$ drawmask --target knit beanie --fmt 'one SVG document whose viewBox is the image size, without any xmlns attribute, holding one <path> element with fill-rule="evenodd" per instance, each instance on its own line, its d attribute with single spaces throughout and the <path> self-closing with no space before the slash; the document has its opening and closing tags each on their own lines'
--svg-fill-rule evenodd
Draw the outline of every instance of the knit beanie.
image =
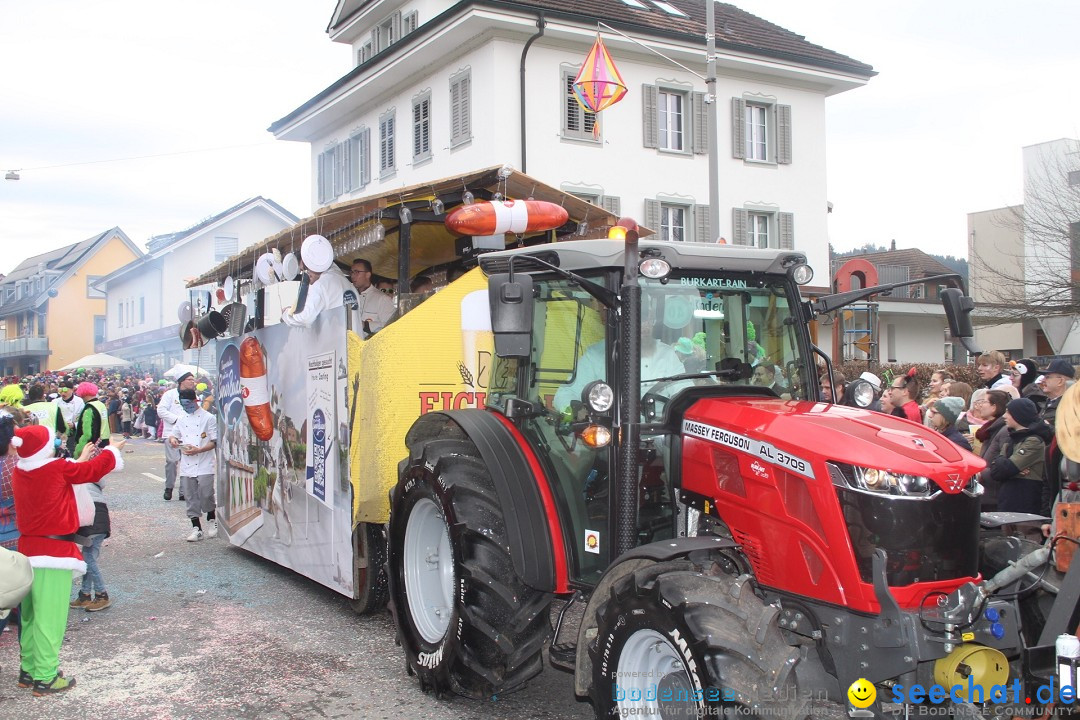
<svg viewBox="0 0 1080 720">
<path fill-rule="evenodd" d="M 1034 423 L 1038 418 L 1038 409 L 1034 402 L 1027 398 L 1019 398 L 1010 401 L 1006 406 L 1006 410 L 1019 425 L 1027 427 Z"/>
<path fill-rule="evenodd" d="M 947 396 L 936 401 L 933 406 L 936 411 L 945 418 L 948 424 L 954 424 L 958 418 L 964 411 L 964 400 L 959 397 Z"/>
</svg>

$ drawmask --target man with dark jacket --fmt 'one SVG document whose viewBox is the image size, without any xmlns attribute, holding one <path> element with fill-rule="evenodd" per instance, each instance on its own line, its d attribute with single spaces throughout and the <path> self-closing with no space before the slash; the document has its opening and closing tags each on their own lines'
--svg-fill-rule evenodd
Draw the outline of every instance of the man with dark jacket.
<svg viewBox="0 0 1080 720">
<path fill-rule="evenodd" d="M 1053 429 L 1040 418 L 1037 407 L 1030 399 L 1020 398 L 1009 401 L 1004 417 L 1009 436 L 998 457 L 994 459 L 986 470 L 990 479 L 998 483 L 997 510 L 1001 512 L 1015 512 L 1040 514 L 1042 506 L 1046 448 L 1053 437 Z"/>
</svg>

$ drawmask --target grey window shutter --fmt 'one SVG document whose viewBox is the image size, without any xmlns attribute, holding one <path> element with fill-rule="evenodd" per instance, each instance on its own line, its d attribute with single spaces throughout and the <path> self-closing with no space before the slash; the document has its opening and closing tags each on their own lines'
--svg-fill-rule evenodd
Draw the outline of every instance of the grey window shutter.
<svg viewBox="0 0 1080 720">
<path fill-rule="evenodd" d="M 698 154 L 704 154 L 708 152 L 708 112 L 712 111 L 711 106 L 705 102 L 705 94 L 700 92 L 693 92 L 691 97 L 693 117 L 693 153 Z"/>
<path fill-rule="evenodd" d="M 392 19 L 390 44 L 392 44 L 401 39 L 401 11 L 395 13 Z"/>
<path fill-rule="evenodd" d="M 697 242 L 712 243 L 715 239 L 710 231 L 709 212 L 709 206 L 705 204 L 696 204 L 694 208 L 695 234 L 693 239 Z"/>
<path fill-rule="evenodd" d="M 793 230 L 793 213 L 786 212 L 782 212 L 777 214 L 779 233 L 779 249 L 790 250 L 794 249 Z"/>
<path fill-rule="evenodd" d="M 354 189 L 354 182 L 352 170 L 352 142 L 348 139 L 338 145 L 338 152 L 341 157 L 340 165 L 341 169 L 341 185 L 342 193 L 347 193 Z"/>
<path fill-rule="evenodd" d="M 744 128 L 745 106 L 745 101 L 736 97 L 732 99 L 732 157 L 738 159 L 743 159 L 746 157 L 745 148 L 745 132 Z"/>
<path fill-rule="evenodd" d="M 737 208 L 733 208 L 733 237 L 732 244 L 737 245 L 748 245 L 748 232 L 749 214 L 747 210 Z"/>
<path fill-rule="evenodd" d="M 471 75 L 467 74 L 462 77 L 459 81 L 459 92 L 460 128 L 460 139 L 465 140 L 471 138 L 471 108 L 470 89 Z"/>
<path fill-rule="evenodd" d="M 645 226 L 654 231 L 659 235 L 660 231 L 661 217 L 661 213 L 660 202 L 652 199 L 645 199 Z"/>
<path fill-rule="evenodd" d="M 616 196 L 603 195 L 600 199 L 600 204 L 603 209 L 615 215 L 621 215 L 621 198 Z"/>
<path fill-rule="evenodd" d="M 645 84 L 642 87 L 643 104 L 642 108 L 643 116 L 643 146 L 647 148 L 658 148 L 658 92 L 656 86 Z"/>
<path fill-rule="evenodd" d="M 370 128 L 365 128 L 362 132 L 360 138 L 360 182 L 361 186 L 366 186 L 370 181 L 371 176 L 370 169 L 371 158 L 370 143 Z"/>
<path fill-rule="evenodd" d="M 792 139 L 791 116 L 791 105 L 778 105 L 776 114 L 777 118 L 777 164 L 790 164 L 792 161 Z"/>
<path fill-rule="evenodd" d="M 326 202 L 326 193 L 324 173 L 325 157 L 325 153 L 320 153 L 317 158 L 317 200 L 320 204 Z"/>
<path fill-rule="evenodd" d="M 379 36 L 379 32 L 377 27 L 371 31 L 371 42 L 373 53 L 376 54 L 380 52 L 383 48 L 380 43 Z"/>
</svg>

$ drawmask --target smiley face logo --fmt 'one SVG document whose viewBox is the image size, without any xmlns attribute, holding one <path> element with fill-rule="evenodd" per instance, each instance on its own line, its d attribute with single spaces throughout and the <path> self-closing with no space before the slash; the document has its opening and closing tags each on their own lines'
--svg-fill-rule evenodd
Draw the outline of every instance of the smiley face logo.
<svg viewBox="0 0 1080 720">
<path fill-rule="evenodd" d="M 847 694 L 850 704 L 856 708 L 865 709 L 874 702 L 876 698 L 876 690 L 873 684 L 864 678 L 860 678 L 849 687 Z"/>
</svg>

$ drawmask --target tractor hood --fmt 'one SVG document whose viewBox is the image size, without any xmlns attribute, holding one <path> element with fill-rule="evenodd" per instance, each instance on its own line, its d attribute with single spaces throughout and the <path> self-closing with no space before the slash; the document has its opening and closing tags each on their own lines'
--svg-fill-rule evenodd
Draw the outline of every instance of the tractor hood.
<svg viewBox="0 0 1080 720">
<path fill-rule="evenodd" d="M 901 418 L 867 410 L 825 403 L 742 397 L 702 399 L 691 406 L 684 415 L 683 432 L 745 451 L 754 450 L 766 460 L 798 472 L 801 460 L 808 472 L 799 472 L 805 476 L 827 477 L 823 463 L 830 461 L 929 477 L 948 493 L 960 492 L 973 475 L 986 467 L 982 459 L 962 449 L 934 430 Z"/>
</svg>

